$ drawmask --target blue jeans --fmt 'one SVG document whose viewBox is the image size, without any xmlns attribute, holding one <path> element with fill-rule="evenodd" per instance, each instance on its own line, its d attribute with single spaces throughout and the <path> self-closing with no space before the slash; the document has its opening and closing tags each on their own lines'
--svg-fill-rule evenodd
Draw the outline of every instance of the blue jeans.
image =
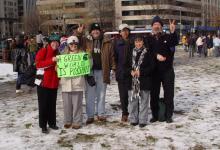
<svg viewBox="0 0 220 150">
<path fill-rule="evenodd" d="M 26 80 L 24 74 L 25 73 L 19 73 L 18 71 L 18 76 L 16 82 L 16 90 L 20 90 L 21 89 L 21 85 L 26 84 Z"/>
<path fill-rule="evenodd" d="M 102 70 L 94 70 L 93 75 L 95 79 L 96 83 L 96 85 L 92 87 L 86 81 L 86 90 L 85 94 L 86 102 L 86 109 L 87 117 L 90 118 L 94 118 L 95 112 L 95 105 L 96 107 L 97 115 L 100 116 L 105 116 L 105 99 L 107 84 L 103 82 L 103 75 Z M 95 104 L 96 101 L 96 106 Z"/>
</svg>

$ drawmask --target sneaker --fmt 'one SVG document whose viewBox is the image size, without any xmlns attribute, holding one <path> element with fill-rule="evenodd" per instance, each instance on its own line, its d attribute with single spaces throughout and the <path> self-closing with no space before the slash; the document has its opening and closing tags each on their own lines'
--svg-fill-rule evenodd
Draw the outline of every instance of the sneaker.
<svg viewBox="0 0 220 150">
<path fill-rule="evenodd" d="M 69 124 L 65 124 L 64 127 L 66 129 L 68 129 L 73 125 Z"/>
<path fill-rule="evenodd" d="M 42 129 L 42 133 L 47 134 L 49 133 L 48 129 L 45 127 L 43 128 Z"/>
<path fill-rule="evenodd" d="M 80 129 L 81 127 L 81 125 L 77 124 L 72 124 L 72 129 Z"/>
<path fill-rule="evenodd" d="M 137 124 L 139 123 L 130 123 L 130 125 L 135 126 L 139 125 Z"/>
<path fill-rule="evenodd" d="M 107 121 L 107 118 L 104 116 L 97 116 L 98 121 L 105 122 Z"/>
<path fill-rule="evenodd" d="M 50 126 L 49 127 L 54 130 L 58 130 L 60 128 L 58 126 L 54 125 Z"/>
<path fill-rule="evenodd" d="M 156 122 L 157 121 L 159 120 L 156 118 L 151 118 L 150 121 L 152 123 Z"/>
<path fill-rule="evenodd" d="M 139 127 L 142 128 L 146 126 L 146 124 L 139 124 Z"/>
<path fill-rule="evenodd" d="M 23 93 L 25 91 L 18 89 L 20 90 L 16 90 L 16 94 Z"/>
<path fill-rule="evenodd" d="M 86 124 L 92 124 L 94 122 L 94 118 L 88 118 L 86 122 Z"/>
<path fill-rule="evenodd" d="M 167 124 L 168 123 L 172 123 L 173 122 L 172 118 L 167 118 L 169 119 L 166 119 Z"/>
<path fill-rule="evenodd" d="M 121 121 L 123 122 L 127 122 L 128 120 L 128 115 L 122 115 Z"/>
</svg>

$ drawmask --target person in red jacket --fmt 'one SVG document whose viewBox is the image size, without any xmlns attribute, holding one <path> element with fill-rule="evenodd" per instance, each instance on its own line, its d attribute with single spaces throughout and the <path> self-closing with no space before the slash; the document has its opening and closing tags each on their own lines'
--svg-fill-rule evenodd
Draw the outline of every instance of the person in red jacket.
<svg viewBox="0 0 220 150">
<path fill-rule="evenodd" d="M 36 68 L 42 72 L 42 80 L 40 84 L 37 87 L 38 102 L 39 108 L 39 125 L 42 130 L 42 133 L 49 133 L 48 129 L 47 128 L 47 123 L 51 129 L 58 130 L 58 128 L 56 124 L 56 107 L 57 91 L 59 83 L 59 81 L 55 67 L 56 67 L 56 60 L 57 62 L 56 56 L 58 52 L 59 40 L 59 36 L 57 35 L 52 35 L 49 37 L 50 43 L 46 47 L 39 50 L 36 56 L 35 62 L 36 64 Z"/>
</svg>

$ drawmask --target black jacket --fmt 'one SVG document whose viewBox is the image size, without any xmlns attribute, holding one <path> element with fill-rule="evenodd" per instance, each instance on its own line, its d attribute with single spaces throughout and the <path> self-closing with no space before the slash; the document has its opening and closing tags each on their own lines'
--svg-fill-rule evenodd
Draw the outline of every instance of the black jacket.
<svg viewBox="0 0 220 150">
<path fill-rule="evenodd" d="M 11 50 L 13 51 L 12 53 L 13 57 L 12 55 L 13 61 L 12 59 L 13 63 L 13 70 L 14 72 L 23 73 L 27 70 L 28 66 L 28 53 L 26 49 L 22 46 L 18 45 L 15 49 Z"/>
<path fill-rule="evenodd" d="M 153 54 L 156 60 L 156 66 L 155 71 L 163 72 L 164 71 L 171 69 L 173 66 L 173 62 L 175 50 L 173 50 L 178 43 L 178 38 L 176 33 L 170 34 L 162 33 L 158 35 L 158 36 L 150 34 L 146 39 L 149 46 L 149 49 Z M 165 57 L 166 57 L 166 61 L 162 62 L 160 62 L 156 59 L 157 55 L 158 54 L 159 54 Z"/>
<path fill-rule="evenodd" d="M 140 75 L 139 79 L 140 83 L 140 90 L 150 90 L 152 86 L 152 74 L 155 66 L 155 62 L 154 58 L 151 54 L 149 50 L 147 53 L 145 53 L 143 61 L 141 65 L 140 66 Z M 132 88 L 132 78 L 131 74 L 132 68 L 132 51 L 129 51 L 128 56 L 126 59 L 125 68 L 126 68 L 125 75 L 126 82 L 128 82 L 129 88 L 130 91 Z M 141 54 L 141 52 L 140 52 L 137 54 L 136 61 L 137 63 Z"/>
</svg>

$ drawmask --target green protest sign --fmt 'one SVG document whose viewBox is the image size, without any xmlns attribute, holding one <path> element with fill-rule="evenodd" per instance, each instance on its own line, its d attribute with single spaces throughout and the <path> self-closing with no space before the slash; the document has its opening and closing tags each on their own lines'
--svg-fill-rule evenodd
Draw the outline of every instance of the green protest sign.
<svg viewBox="0 0 220 150">
<path fill-rule="evenodd" d="M 90 74 L 90 62 L 88 54 L 83 52 L 84 53 L 70 54 L 60 55 L 58 56 L 57 69 L 58 77 L 72 77 L 79 76 L 83 75 Z"/>
</svg>

